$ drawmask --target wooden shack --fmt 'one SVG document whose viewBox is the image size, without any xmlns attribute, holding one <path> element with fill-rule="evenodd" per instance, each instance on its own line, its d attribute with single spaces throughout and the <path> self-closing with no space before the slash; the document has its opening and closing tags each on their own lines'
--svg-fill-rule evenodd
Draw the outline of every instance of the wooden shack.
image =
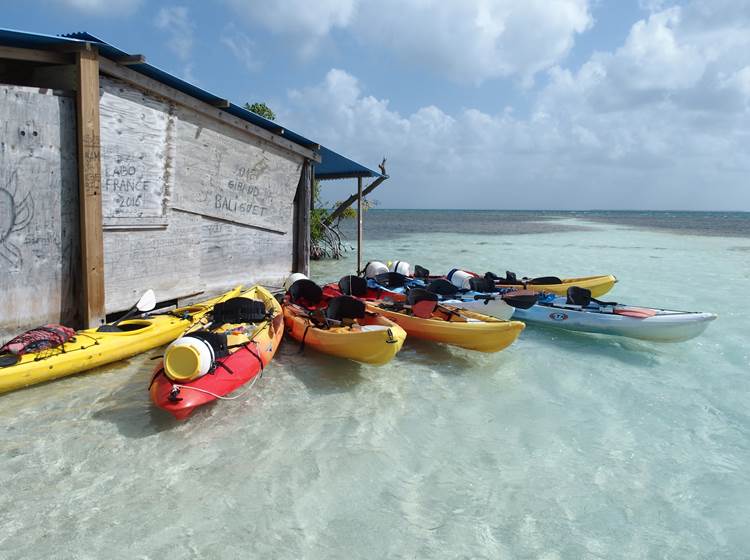
<svg viewBox="0 0 750 560">
<path fill-rule="evenodd" d="M 291 271 L 308 272 L 310 195 L 316 167 L 328 154 L 337 167 L 320 175 L 363 177 L 377 174 L 265 119 L 148 65 L 141 55 L 129 55 L 91 36 L 55 37 L 0 30 L 0 295 L 0 340 L 34 325 L 50 322 L 94 326 L 110 315 L 127 309 L 147 287 L 154 289 L 160 302 L 174 302 L 217 293 L 240 283 L 279 286 Z"/>
</svg>

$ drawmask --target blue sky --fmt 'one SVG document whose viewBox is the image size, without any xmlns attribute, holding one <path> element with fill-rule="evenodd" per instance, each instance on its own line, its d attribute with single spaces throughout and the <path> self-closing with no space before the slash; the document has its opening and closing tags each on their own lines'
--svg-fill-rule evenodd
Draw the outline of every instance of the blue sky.
<svg viewBox="0 0 750 560">
<path fill-rule="evenodd" d="M 285 125 L 373 168 L 386 155 L 391 178 L 374 196 L 382 207 L 536 208 L 614 208 L 750 210 L 750 0 L 459 0 L 320 0 L 313 2 L 302 0 L 222 0 L 199 2 L 128 0 L 31 0 L 4 3 L 0 26 L 53 34 L 85 30 L 132 53 L 145 53 L 149 62 L 236 102 L 263 100 L 273 107 Z M 326 183 L 327 198 L 341 198 L 352 189 L 351 181 Z"/>
</svg>

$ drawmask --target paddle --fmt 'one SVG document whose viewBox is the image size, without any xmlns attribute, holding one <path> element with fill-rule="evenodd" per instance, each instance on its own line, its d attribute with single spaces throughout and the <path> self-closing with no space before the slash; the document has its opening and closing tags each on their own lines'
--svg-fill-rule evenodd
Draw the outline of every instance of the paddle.
<svg viewBox="0 0 750 560">
<path fill-rule="evenodd" d="M 520 309 L 529 309 L 538 302 L 539 293 L 531 290 L 517 290 L 500 296 L 494 295 L 475 295 L 473 299 L 487 301 L 494 300 L 499 297 L 510 306 Z"/>
<path fill-rule="evenodd" d="M 433 313 L 438 306 L 438 302 L 433 300 L 421 300 L 411 305 L 413 315 L 419 318 L 426 319 L 431 318 Z"/>
<path fill-rule="evenodd" d="M 636 318 L 648 318 L 657 315 L 657 311 L 652 309 L 632 307 L 623 307 L 619 308 L 615 307 L 612 312 L 614 314 L 626 316 Z"/>
<path fill-rule="evenodd" d="M 120 332 L 121 330 L 118 326 L 121 322 L 131 317 L 138 312 L 144 313 L 153 310 L 156 305 L 156 299 L 154 291 L 150 289 L 143 294 L 133 307 L 114 323 L 101 325 L 97 330 L 99 332 Z"/>
</svg>

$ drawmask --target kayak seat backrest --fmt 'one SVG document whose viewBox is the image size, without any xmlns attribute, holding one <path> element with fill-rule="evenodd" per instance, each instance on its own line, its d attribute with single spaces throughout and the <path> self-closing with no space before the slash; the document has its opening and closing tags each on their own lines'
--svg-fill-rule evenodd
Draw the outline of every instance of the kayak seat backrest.
<svg viewBox="0 0 750 560">
<path fill-rule="evenodd" d="M 443 278 L 439 279 L 433 280 L 430 284 L 426 286 L 426 290 L 435 294 L 446 296 L 451 296 L 456 294 L 460 290 L 449 281 Z"/>
<path fill-rule="evenodd" d="M 255 323 L 265 320 L 267 315 L 265 304 L 261 301 L 242 297 L 236 297 L 223 302 L 218 303 L 214 306 L 213 313 L 213 322 L 216 324 L 226 324 Z"/>
<path fill-rule="evenodd" d="M 194 332 L 186 334 L 185 337 L 189 337 L 201 340 L 208 344 L 213 349 L 215 358 L 218 359 L 229 355 L 227 334 L 222 332 L 212 332 L 203 330 L 199 330 Z M 245 299 L 243 298 L 232 298 L 235 299 Z M 226 321 L 230 323 L 235 321 Z"/>
<path fill-rule="evenodd" d="M 590 290 L 575 286 L 570 286 L 567 291 L 567 296 L 566 303 L 570 305 L 578 305 L 584 307 L 590 305 L 592 299 Z"/>
<path fill-rule="evenodd" d="M 374 276 L 377 283 L 388 288 L 394 288 L 403 287 L 406 283 L 408 281 L 408 277 L 402 274 L 395 272 L 388 272 Z"/>
<path fill-rule="evenodd" d="M 471 290 L 477 292 L 485 293 L 492 292 L 496 291 L 495 284 L 493 280 L 486 278 L 469 278 L 469 285 Z"/>
<path fill-rule="evenodd" d="M 350 275 L 341 278 L 338 283 L 340 291 L 344 294 L 359 297 L 364 297 L 367 293 L 368 288 L 366 279 L 358 276 Z"/>
<path fill-rule="evenodd" d="M 309 307 L 319 304 L 323 296 L 323 292 L 321 287 L 311 280 L 307 279 L 301 279 L 296 281 L 289 287 L 288 292 L 293 303 Z"/>
<path fill-rule="evenodd" d="M 338 296 L 330 300 L 326 312 L 326 317 L 331 320 L 342 321 L 345 319 L 357 319 L 365 317 L 365 305 L 362 301 L 350 296 Z"/>
<path fill-rule="evenodd" d="M 419 288 L 414 288 L 408 291 L 407 299 L 409 304 L 413 305 L 421 301 L 433 301 L 437 302 L 439 299 L 438 295 L 432 292 L 425 289 Z"/>
<path fill-rule="evenodd" d="M 429 276 L 429 270 L 419 265 L 415 265 L 414 273 L 414 277 L 417 278 L 428 278 Z"/>
<path fill-rule="evenodd" d="M 506 271 L 506 277 L 504 278 L 494 273 L 490 272 L 486 272 L 484 278 L 492 280 L 494 282 L 499 283 L 505 285 L 523 285 L 523 282 L 517 280 L 516 274 L 510 271 Z"/>
<path fill-rule="evenodd" d="M 562 284 L 562 280 L 560 278 L 552 276 L 546 277 L 540 277 L 531 279 L 528 283 L 534 285 L 545 285 Z"/>
</svg>

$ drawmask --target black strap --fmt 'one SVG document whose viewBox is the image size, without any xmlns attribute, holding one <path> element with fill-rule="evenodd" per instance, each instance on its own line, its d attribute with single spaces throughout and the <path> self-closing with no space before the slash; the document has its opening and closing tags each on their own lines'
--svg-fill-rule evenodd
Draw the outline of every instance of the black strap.
<svg viewBox="0 0 750 560">
<path fill-rule="evenodd" d="M 313 326 L 310 322 L 306 327 L 302 337 L 300 349 L 297 354 L 301 354 L 304 350 L 306 337 L 308 330 Z"/>
<path fill-rule="evenodd" d="M 264 367 L 264 365 L 259 353 L 260 352 L 253 352 L 250 348 L 250 343 L 248 342 L 245 346 L 248 352 L 249 352 L 259 361 L 261 373 L 262 374 Z M 255 343 L 256 347 L 256 351 L 257 349 L 257 343 Z"/>
</svg>

